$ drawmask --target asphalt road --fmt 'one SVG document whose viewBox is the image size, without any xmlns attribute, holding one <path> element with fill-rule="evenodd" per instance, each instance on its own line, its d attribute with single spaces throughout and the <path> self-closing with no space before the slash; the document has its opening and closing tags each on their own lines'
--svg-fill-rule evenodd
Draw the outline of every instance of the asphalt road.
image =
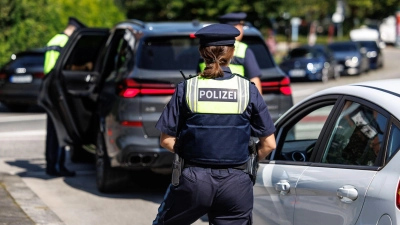
<svg viewBox="0 0 400 225">
<path fill-rule="evenodd" d="M 150 224 L 156 215 L 158 207 L 161 202 L 170 177 L 144 173 L 138 174 L 132 178 L 131 184 L 124 191 L 114 194 L 103 194 L 97 191 L 94 177 L 95 169 L 93 164 L 74 164 L 68 161 L 66 165 L 77 171 L 77 176 L 73 178 L 52 178 L 45 175 L 44 170 L 44 151 L 46 115 L 39 108 L 33 108 L 25 113 L 12 113 L 0 105 L 0 172 L 15 174 L 19 175 L 28 187 L 67 225 L 92 225 L 125 224 L 146 225 Z M 339 81 L 331 80 L 327 83 L 311 82 L 292 83 L 294 102 L 298 102 L 314 92 L 330 87 L 350 83 L 369 80 L 387 79 L 400 77 L 400 73 L 398 65 L 398 58 L 400 58 L 400 49 L 392 48 L 386 48 L 384 52 L 385 64 L 383 69 L 356 76 L 342 77 Z M 197 221 L 194 225 L 203 225 L 208 224 L 206 217 Z M 150 179 L 152 182 L 143 182 Z"/>
</svg>

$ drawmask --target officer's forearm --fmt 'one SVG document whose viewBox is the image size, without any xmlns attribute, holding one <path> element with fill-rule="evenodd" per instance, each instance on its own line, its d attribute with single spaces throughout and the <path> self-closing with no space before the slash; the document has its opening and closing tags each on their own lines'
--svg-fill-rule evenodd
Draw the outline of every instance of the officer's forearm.
<svg viewBox="0 0 400 225">
<path fill-rule="evenodd" d="M 163 133 L 161 133 L 160 140 L 160 145 L 164 148 L 168 150 L 173 153 L 174 153 L 174 147 L 176 139 L 176 138 L 167 134 Z"/>
<path fill-rule="evenodd" d="M 253 77 L 255 78 L 251 78 L 250 81 L 254 83 L 261 95 L 262 95 L 262 90 L 261 81 L 259 77 Z"/>
<path fill-rule="evenodd" d="M 265 159 L 276 147 L 275 137 L 274 134 L 269 135 L 271 136 L 264 137 L 260 137 L 259 140 L 260 140 L 258 143 L 258 152 L 259 160 Z"/>
</svg>

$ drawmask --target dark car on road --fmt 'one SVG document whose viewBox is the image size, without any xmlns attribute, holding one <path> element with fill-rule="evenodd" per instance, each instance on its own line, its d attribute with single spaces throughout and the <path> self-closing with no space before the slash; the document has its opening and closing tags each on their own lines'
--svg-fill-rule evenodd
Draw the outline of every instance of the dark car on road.
<svg viewBox="0 0 400 225">
<path fill-rule="evenodd" d="M 291 50 L 289 52 L 284 58 L 279 67 L 293 80 L 306 80 L 327 82 L 329 78 L 339 79 L 340 75 L 339 72 L 336 67 L 337 67 L 336 61 L 331 53 L 329 49 L 322 45 L 318 45 L 310 46 L 307 45 L 298 47 Z"/>
<path fill-rule="evenodd" d="M 370 70 L 369 61 L 366 55 L 366 49 L 360 46 L 360 44 L 354 41 L 341 41 L 339 42 L 335 42 L 328 45 L 328 47 L 333 53 L 334 57 L 338 63 L 340 71 L 341 71 L 341 75 L 359 75 Z"/>
<path fill-rule="evenodd" d="M 75 31 L 64 48 L 55 67 L 44 80 L 39 99 L 40 104 L 48 113 L 54 122 L 60 144 L 69 146 L 71 159 L 76 162 L 91 156 L 87 152 L 93 153 L 96 158 L 96 179 L 98 189 L 103 192 L 113 191 L 119 187 L 131 171 L 149 170 L 159 173 L 171 173 L 173 154 L 160 146 L 159 140 L 160 132 L 154 127 L 161 113 L 173 94 L 177 83 L 183 81 L 180 69 L 187 77 L 196 73 L 200 56 L 198 50 L 199 41 L 195 38 L 194 33 L 207 24 L 198 22 L 144 22 L 136 20 L 130 20 L 117 24 L 113 29 L 86 28 Z M 246 26 L 243 40 L 253 50 L 262 73 L 263 96 L 275 121 L 276 119 L 293 105 L 289 78 L 277 67 L 259 31 L 251 26 Z M 88 63 L 94 64 L 91 71 L 79 69 L 79 65 Z"/>
<path fill-rule="evenodd" d="M 45 48 L 41 48 L 39 49 L 32 49 L 12 54 L 10 61 L 5 64 L 0 70 L 0 102 L 8 107 L 10 111 L 18 111 L 23 110 L 32 105 L 36 105 L 40 86 L 44 75 L 43 71 Z"/>
<path fill-rule="evenodd" d="M 369 60 L 370 68 L 371 69 L 377 69 L 383 67 L 383 55 L 381 49 L 378 45 L 376 41 L 370 40 L 365 40 L 361 41 L 355 41 L 360 44 L 360 46 L 365 48 L 366 50 L 366 55 Z"/>
</svg>

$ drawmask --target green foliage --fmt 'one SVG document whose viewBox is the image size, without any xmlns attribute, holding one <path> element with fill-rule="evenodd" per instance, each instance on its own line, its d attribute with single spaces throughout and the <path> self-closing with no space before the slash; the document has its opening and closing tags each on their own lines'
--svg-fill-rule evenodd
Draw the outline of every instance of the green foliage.
<svg viewBox="0 0 400 225">
<path fill-rule="evenodd" d="M 30 48 L 43 47 L 51 37 L 63 30 L 70 16 L 74 16 L 90 27 L 105 27 L 110 28 L 115 24 L 126 18 L 131 18 L 147 21 L 188 21 L 196 19 L 203 21 L 216 21 L 219 15 L 236 11 L 245 11 L 248 15 L 247 20 L 264 32 L 266 27 L 272 27 L 271 20 L 279 18 L 285 13 L 293 17 L 299 17 L 308 22 L 330 18 L 336 9 L 336 0 L 220 0 L 216 1 L 202 0 L 71 0 L 0 0 L 0 66 L 6 62 L 11 54 L 20 51 Z M 390 15 L 394 15 L 396 11 L 400 9 L 400 0 L 343 0 L 346 6 L 345 10 L 346 18 L 343 25 L 345 33 L 356 25 L 354 21 L 362 21 L 367 18 L 380 20 Z"/>
<path fill-rule="evenodd" d="M 92 27 L 105 27 L 110 28 L 116 23 L 125 19 L 124 12 L 117 8 L 113 0 L 17 0 L 0 0 L 0 66 L 7 62 L 10 58 L 11 54 L 31 48 L 37 48 L 45 46 L 48 41 L 56 34 L 62 32 L 66 26 L 69 16 L 73 16 L 77 18 L 85 24 Z"/>
</svg>

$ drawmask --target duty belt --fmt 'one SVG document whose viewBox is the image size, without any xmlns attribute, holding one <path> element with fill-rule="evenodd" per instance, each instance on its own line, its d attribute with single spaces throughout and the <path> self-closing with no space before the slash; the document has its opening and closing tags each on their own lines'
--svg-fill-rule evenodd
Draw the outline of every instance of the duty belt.
<svg viewBox="0 0 400 225">
<path fill-rule="evenodd" d="M 229 169 L 229 168 L 241 170 L 245 170 L 247 166 L 246 167 L 247 163 L 246 163 L 239 165 L 217 165 L 203 164 L 191 162 L 186 163 L 185 161 L 184 166 L 184 168 L 193 167 L 209 168 L 214 169 Z"/>
</svg>

